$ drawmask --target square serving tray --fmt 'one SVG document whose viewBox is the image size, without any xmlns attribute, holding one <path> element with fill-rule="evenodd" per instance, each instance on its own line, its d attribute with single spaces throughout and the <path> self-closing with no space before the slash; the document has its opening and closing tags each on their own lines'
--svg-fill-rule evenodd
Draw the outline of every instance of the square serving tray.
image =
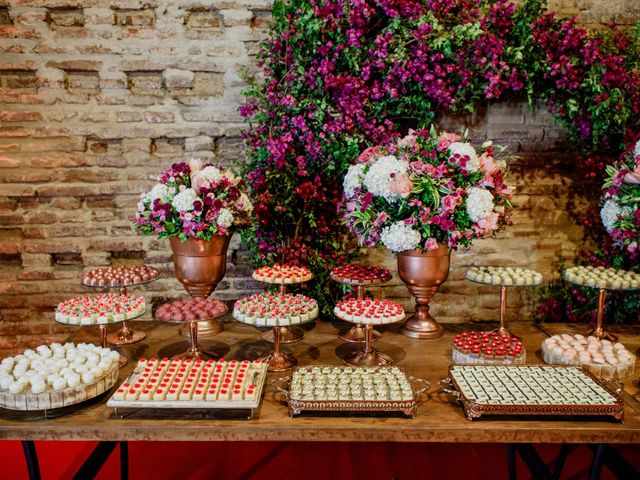
<svg viewBox="0 0 640 480">
<path fill-rule="evenodd" d="M 449 377 L 443 381 L 443 391 L 450 393 L 461 402 L 465 415 L 470 421 L 485 415 L 503 415 L 568 416 L 609 416 L 619 421 L 623 421 L 624 411 L 624 403 L 620 395 L 606 383 L 579 367 L 570 367 L 539 365 L 512 366 L 450 365 L 449 370 Z"/>
<path fill-rule="evenodd" d="M 376 367 L 318 366 L 298 367 L 293 370 L 292 375 L 284 380 L 287 385 L 285 389 L 276 383 L 276 387 L 286 398 L 290 418 L 305 411 L 328 412 L 400 412 L 412 418 L 416 416 L 419 396 L 430 387 L 429 382 L 408 376 L 403 370 L 397 367 Z M 400 382 L 405 381 L 410 385 L 411 393 L 399 399 L 386 398 L 382 395 L 375 394 L 375 398 L 363 399 L 342 398 L 338 395 L 327 394 L 318 394 L 304 395 L 295 393 L 292 387 L 295 377 L 312 372 L 319 378 L 323 378 L 328 383 L 333 375 L 348 379 L 348 383 L 356 382 L 360 383 L 377 380 L 383 384 L 385 373 L 391 373 Z M 410 383 L 420 382 L 426 387 L 416 390 Z M 385 383 L 389 385 L 396 380 Z"/>
</svg>

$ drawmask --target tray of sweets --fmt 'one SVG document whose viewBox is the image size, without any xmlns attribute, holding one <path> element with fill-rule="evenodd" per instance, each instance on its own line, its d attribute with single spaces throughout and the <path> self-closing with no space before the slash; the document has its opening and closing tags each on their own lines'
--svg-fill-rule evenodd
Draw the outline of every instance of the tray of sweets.
<svg viewBox="0 0 640 480">
<path fill-rule="evenodd" d="M 315 366 L 311 367 L 297 367 L 285 381 L 288 385 L 284 388 L 276 383 L 276 387 L 287 400 L 290 417 L 306 411 L 327 412 L 401 412 L 412 418 L 416 416 L 419 396 L 431 387 L 428 381 L 410 377 L 401 369 L 397 367 L 360 367 L 338 366 Z M 422 383 L 421 389 L 414 389 L 412 383 Z"/>
<path fill-rule="evenodd" d="M 441 382 L 443 391 L 451 394 L 461 402 L 466 416 L 470 421 L 485 415 L 585 416 L 612 417 L 620 422 L 624 418 L 624 403 L 620 395 L 606 383 L 581 368 L 571 367 L 536 365 L 487 366 L 473 365 L 450 365 L 449 370 L 449 377 Z"/>
<path fill-rule="evenodd" d="M 106 406 L 116 408 L 187 409 L 248 409 L 253 411 L 259 406 L 267 373 L 267 364 L 259 361 L 214 360 L 168 359 L 159 360 L 153 358 L 139 360 L 134 372 L 127 378 L 108 401 Z"/>
</svg>

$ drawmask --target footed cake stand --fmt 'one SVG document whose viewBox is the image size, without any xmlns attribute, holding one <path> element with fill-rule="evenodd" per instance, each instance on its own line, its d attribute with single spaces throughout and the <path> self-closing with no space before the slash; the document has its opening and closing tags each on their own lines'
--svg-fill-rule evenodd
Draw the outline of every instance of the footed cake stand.
<svg viewBox="0 0 640 480">
<path fill-rule="evenodd" d="M 212 359 L 216 360 L 218 356 L 204 351 L 200 346 L 198 340 L 198 322 L 210 322 L 222 316 L 228 312 L 225 310 L 218 315 L 203 319 L 182 320 L 171 319 L 162 321 L 169 323 L 181 324 L 187 326 L 189 334 L 190 345 L 187 351 L 177 355 L 176 358 L 184 360 L 185 359 L 198 359 L 207 360 Z"/>
<path fill-rule="evenodd" d="M 342 284 L 350 285 L 352 291 L 357 299 L 364 299 L 366 286 L 374 286 L 383 284 L 387 282 L 392 278 L 388 269 L 385 269 L 387 274 L 378 278 L 367 280 L 349 275 L 337 275 L 332 272 L 330 276 L 332 280 Z M 339 331 L 338 337 L 346 342 L 359 343 L 366 342 L 367 338 L 366 327 L 361 324 L 356 324 L 349 328 Z M 381 335 L 378 331 L 372 328 L 368 340 L 370 342 L 378 340 Z"/>
<path fill-rule="evenodd" d="M 507 287 L 528 287 L 541 284 L 542 279 L 541 275 L 537 272 L 530 270 L 525 270 L 535 278 L 539 278 L 539 281 L 529 280 L 529 274 L 521 276 L 522 280 L 514 280 L 511 275 L 484 273 L 498 278 L 490 280 L 484 280 L 482 276 L 474 278 L 472 274 L 475 270 L 484 270 L 488 271 L 497 267 L 476 267 L 467 272 L 466 278 L 473 282 L 487 285 L 500 286 L 500 327 L 496 330 L 500 336 L 514 336 L 506 327 Z M 523 271 L 523 269 L 516 269 Z"/>
<path fill-rule="evenodd" d="M 136 343 L 146 338 L 146 333 L 139 331 L 135 331 L 127 326 L 126 319 L 122 324 L 121 328 L 116 332 L 107 335 L 107 343 L 114 345 L 126 345 Z M 82 285 L 93 288 L 107 289 L 114 288 L 118 288 L 120 295 L 127 295 L 127 287 L 131 287 L 143 285 L 156 281 L 159 277 L 158 276 L 148 280 L 134 283 L 134 282 L 127 283 L 118 281 L 114 282 L 110 285 L 92 285 L 81 280 Z M 88 272 L 90 274 L 96 270 L 92 270 Z"/>
<path fill-rule="evenodd" d="M 616 342 L 619 337 L 606 331 L 603 326 L 603 320 L 605 303 L 608 290 L 615 291 L 633 291 L 638 290 L 638 287 L 626 287 L 616 280 L 612 281 L 605 276 L 598 278 L 604 271 L 597 268 L 598 267 L 579 267 L 582 271 L 589 272 L 582 276 L 574 275 L 570 272 L 577 269 L 575 268 L 565 270 L 564 279 L 569 282 L 584 287 L 598 289 L 598 300 L 596 320 L 596 325 L 587 335 L 593 336 L 599 339 L 606 339 L 612 342 Z M 618 270 L 617 272 L 627 273 L 626 271 Z M 589 280 L 585 277 L 593 275 Z"/>
<path fill-rule="evenodd" d="M 281 338 L 281 332 L 284 327 L 280 324 L 294 325 L 314 321 L 317 317 L 317 305 L 315 313 L 308 312 L 304 319 L 301 315 L 293 315 L 282 312 L 277 315 L 264 317 L 259 320 L 255 318 L 245 318 L 234 309 L 234 318 L 239 322 L 254 326 L 265 326 L 272 327 L 274 350 L 264 359 L 268 364 L 268 372 L 282 372 L 290 370 L 298 364 L 298 360 L 293 355 L 286 353 L 281 350 L 281 344 L 284 343 Z M 290 294 L 280 294 L 284 297 L 294 296 Z"/>
<path fill-rule="evenodd" d="M 373 325 L 383 325 L 396 323 L 404 319 L 404 314 L 399 318 L 392 319 L 376 318 L 365 318 L 358 320 L 349 319 L 344 315 L 342 311 L 336 308 L 334 312 L 337 317 L 348 322 L 363 325 L 365 334 L 365 339 L 363 349 L 347 356 L 344 360 L 345 364 L 362 367 L 377 367 L 390 365 L 393 361 L 389 356 L 380 352 L 372 346 L 372 339 Z"/>
<path fill-rule="evenodd" d="M 294 343 L 300 341 L 304 338 L 304 330 L 296 326 L 289 327 L 285 326 L 280 326 L 268 331 L 262 335 L 262 339 L 275 344 L 275 332 L 276 328 L 279 330 L 279 342 L 283 344 Z M 310 281 L 313 277 L 303 281 L 292 281 L 285 283 L 284 279 L 280 280 L 281 279 L 264 280 L 256 279 L 261 282 L 279 286 L 279 293 L 283 295 L 287 293 L 287 285 L 291 285 L 302 284 Z"/>
<path fill-rule="evenodd" d="M 127 320 L 133 320 L 142 316 L 147 312 L 143 312 L 138 315 L 125 320 L 109 321 L 108 323 L 98 324 L 99 330 L 100 346 L 103 348 L 107 348 L 107 326 L 113 324 L 123 323 Z M 65 326 L 84 327 L 94 326 L 97 324 L 81 324 L 62 322 L 57 319 L 56 318 L 55 322 Z M 120 354 L 119 365 L 121 368 L 127 365 L 128 359 L 124 355 Z"/>
</svg>

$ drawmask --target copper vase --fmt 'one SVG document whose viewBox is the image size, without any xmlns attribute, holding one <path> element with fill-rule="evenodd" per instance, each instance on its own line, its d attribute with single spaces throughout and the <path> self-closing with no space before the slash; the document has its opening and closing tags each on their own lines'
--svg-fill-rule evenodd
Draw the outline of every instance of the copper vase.
<svg viewBox="0 0 640 480">
<path fill-rule="evenodd" d="M 194 298 L 206 298 L 213 292 L 217 285 L 224 277 L 226 270 L 226 263 L 227 251 L 231 236 L 213 236 L 210 241 L 190 238 L 185 242 L 176 237 L 170 237 L 170 243 L 173 253 L 173 260 L 176 278 L 181 282 L 189 294 Z M 216 319 L 211 321 L 198 323 L 198 335 L 204 337 L 216 335 L 223 330 L 222 326 Z M 188 337 L 189 332 L 185 329 L 182 333 Z"/>
<path fill-rule="evenodd" d="M 429 301 L 438 290 L 441 284 L 445 282 L 448 276 L 450 264 L 450 249 L 440 244 L 436 250 L 422 252 L 418 250 L 405 251 L 397 254 L 398 274 L 416 300 L 416 312 L 404 323 L 401 333 L 412 338 L 423 339 L 434 339 L 443 336 L 443 327 L 429 314 Z"/>
</svg>

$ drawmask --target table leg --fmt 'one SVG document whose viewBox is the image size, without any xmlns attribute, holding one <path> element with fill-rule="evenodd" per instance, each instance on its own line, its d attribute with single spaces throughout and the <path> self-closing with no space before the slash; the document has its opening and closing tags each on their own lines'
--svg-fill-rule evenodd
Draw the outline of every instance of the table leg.
<svg viewBox="0 0 640 480">
<path fill-rule="evenodd" d="M 25 441 L 21 441 L 28 471 L 29 480 L 40 480 L 41 477 L 40 472 L 38 459 L 34 441 Z"/>
<path fill-rule="evenodd" d="M 73 480 L 84 480 L 90 478 L 95 478 L 98 473 L 102 468 L 104 464 L 116 447 L 121 442 L 111 441 L 100 441 L 98 444 L 90 455 L 73 477 Z"/>
<path fill-rule="evenodd" d="M 121 480 L 128 480 L 129 464 L 128 441 L 119 441 L 120 449 L 120 474 Z"/>
</svg>

